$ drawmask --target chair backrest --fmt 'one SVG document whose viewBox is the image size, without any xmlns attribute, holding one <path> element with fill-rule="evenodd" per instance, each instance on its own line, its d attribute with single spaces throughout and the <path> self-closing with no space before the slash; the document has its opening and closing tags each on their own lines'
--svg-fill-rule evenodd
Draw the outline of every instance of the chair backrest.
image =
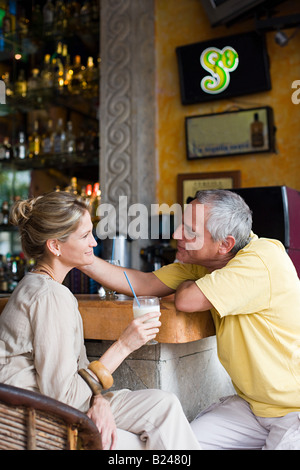
<svg viewBox="0 0 300 470">
<path fill-rule="evenodd" d="M 71 407 L 53 399 L 37 393 L 4 384 L 0 384 L 0 450 L 74 450 L 78 449 L 93 450 L 102 450 L 101 437 L 95 424 L 83 413 Z"/>
</svg>

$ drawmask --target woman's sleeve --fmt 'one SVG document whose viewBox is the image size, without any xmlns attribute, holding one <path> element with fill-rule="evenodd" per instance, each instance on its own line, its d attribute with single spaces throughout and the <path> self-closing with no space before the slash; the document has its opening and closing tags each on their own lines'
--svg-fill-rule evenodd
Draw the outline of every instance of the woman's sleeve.
<svg viewBox="0 0 300 470">
<path fill-rule="evenodd" d="M 56 399 L 83 411 L 88 411 L 91 394 L 90 390 L 78 373 L 78 364 L 81 347 L 83 341 L 82 330 L 78 322 L 78 318 L 75 305 L 72 296 L 50 291 L 41 298 L 38 299 L 32 307 L 31 314 L 31 322 L 33 330 L 34 363 L 37 376 L 37 382 L 41 393 Z"/>
</svg>

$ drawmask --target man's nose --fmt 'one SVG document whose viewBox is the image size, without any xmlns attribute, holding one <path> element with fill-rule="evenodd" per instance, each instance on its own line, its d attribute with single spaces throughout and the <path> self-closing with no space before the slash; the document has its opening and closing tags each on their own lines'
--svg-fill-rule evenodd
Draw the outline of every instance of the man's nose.
<svg viewBox="0 0 300 470">
<path fill-rule="evenodd" d="M 174 240 L 181 240 L 182 238 L 183 230 L 183 226 L 182 224 L 178 226 L 174 232 L 172 236 Z"/>
</svg>

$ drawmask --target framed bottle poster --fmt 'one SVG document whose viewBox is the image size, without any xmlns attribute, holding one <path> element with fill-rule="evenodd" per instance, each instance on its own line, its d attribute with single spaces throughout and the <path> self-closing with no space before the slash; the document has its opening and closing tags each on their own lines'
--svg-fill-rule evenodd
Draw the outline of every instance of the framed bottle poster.
<svg viewBox="0 0 300 470">
<path fill-rule="evenodd" d="M 274 129 L 272 108 L 268 107 L 255 108 L 231 111 L 214 114 L 201 115 L 186 117 L 185 123 L 187 158 L 189 160 L 242 154 L 272 152 L 274 151 Z"/>
<path fill-rule="evenodd" d="M 232 189 L 239 188 L 241 183 L 241 173 L 238 169 L 233 171 L 215 172 L 197 173 L 177 174 L 177 197 L 178 203 L 182 205 L 182 207 L 195 197 L 195 195 L 198 190 L 221 189 Z"/>
</svg>

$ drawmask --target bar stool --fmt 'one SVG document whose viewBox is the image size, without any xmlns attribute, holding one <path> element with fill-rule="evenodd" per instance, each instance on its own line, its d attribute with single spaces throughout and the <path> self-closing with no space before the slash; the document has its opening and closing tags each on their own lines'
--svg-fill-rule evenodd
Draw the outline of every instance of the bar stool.
<svg viewBox="0 0 300 470">
<path fill-rule="evenodd" d="M 96 426 L 87 415 L 65 404 L 44 395 L 5 384 L 0 384 L 0 450 L 102 450 L 101 437 Z"/>
</svg>

